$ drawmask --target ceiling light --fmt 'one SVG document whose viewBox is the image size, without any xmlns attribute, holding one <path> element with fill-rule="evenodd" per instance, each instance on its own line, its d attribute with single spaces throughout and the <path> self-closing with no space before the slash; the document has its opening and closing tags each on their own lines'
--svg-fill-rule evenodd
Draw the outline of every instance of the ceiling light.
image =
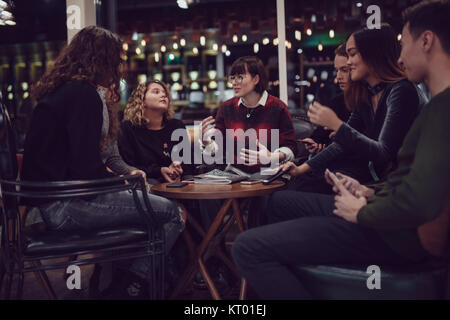
<svg viewBox="0 0 450 320">
<path fill-rule="evenodd" d="M 335 36 L 335 33 L 333 29 L 330 29 L 329 33 L 329 37 L 332 38 L 336 37 Z"/>
<path fill-rule="evenodd" d="M 186 0 L 177 0 L 177 5 L 178 3 L 179 8 L 184 9 L 188 9 L 188 4 Z"/>
<path fill-rule="evenodd" d="M 259 44 L 258 43 L 254 43 L 253 48 L 255 54 L 259 52 Z"/>
</svg>

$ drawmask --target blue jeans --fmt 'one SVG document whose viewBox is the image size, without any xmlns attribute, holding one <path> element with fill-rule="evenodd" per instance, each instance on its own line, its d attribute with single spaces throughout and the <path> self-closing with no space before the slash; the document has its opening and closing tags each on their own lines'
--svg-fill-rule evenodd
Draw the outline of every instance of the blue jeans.
<svg viewBox="0 0 450 320">
<path fill-rule="evenodd" d="M 143 224 L 142 217 L 136 208 L 135 202 L 131 191 L 123 191 L 119 192 L 98 196 L 91 200 L 73 199 L 55 202 L 45 209 L 40 209 L 42 217 L 48 228 L 52 230 L 72 231 L 81 230 L 86 231 L 119 226 L 138 226 Z M 166 254 L 170 251 L 177 238 L 184 228 L 184 224 L 179 209 L 175 202 L 159 196 L 148 194 L 151 206 L 158 221 L 164 223 L 164 227 L 166 239 Z M 147 258 L 139 258 L 133 262 L 130 270 L 145 279 L 149 267 Z M 143 208 L 145 208 L 141 192 L 138 190 L 138 195 L 141 201 Z"/>
</svg>

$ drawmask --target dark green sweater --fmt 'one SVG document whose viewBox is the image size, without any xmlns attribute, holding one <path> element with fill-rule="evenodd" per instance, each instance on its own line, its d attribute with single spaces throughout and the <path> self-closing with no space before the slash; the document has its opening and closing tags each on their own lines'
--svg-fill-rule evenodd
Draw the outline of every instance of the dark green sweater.
<svg viewBox="0 0 450 320">
<path fill-rule="evenodd" d="M 372 197 L 368 199 L 368 204 L 359 211 L 357 218 L 360 225 L 377 230 L 382 239 L 398 253 L 413 260 L 423 259 L 427 254 L 420 243 L 417 231 L 418 226 L 434 219 L 441 213 L 449 198 L 450 192 L 450 87 L 433 98 L 424 108 L 411 127 L 398 154 L 398 168 L 390 174 L 382 189 Z"/>
</svg>

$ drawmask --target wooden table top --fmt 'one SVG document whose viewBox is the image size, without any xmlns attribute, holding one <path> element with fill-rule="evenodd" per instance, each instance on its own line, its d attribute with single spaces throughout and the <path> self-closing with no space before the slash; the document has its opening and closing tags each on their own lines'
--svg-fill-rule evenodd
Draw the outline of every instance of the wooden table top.
<svg viewBox="0 0 450 320">
<path fill-rule="evenodd" d="M 151 189 L 152 193 L 161 196 L 172 199 L 220 199 L 243 198 L 257 197 L 273 193 L 284 188 L 285 183 L 277 180 L 268 185 L 264 185 L 261 183 L 250 185 L 245 185 L 238 183 L 224 185 L 204 184 L 192 184 L 179 188 L 168 188 L 165 186 L 169 183 L 164 183 L 152 186 Z"/>
</svg>

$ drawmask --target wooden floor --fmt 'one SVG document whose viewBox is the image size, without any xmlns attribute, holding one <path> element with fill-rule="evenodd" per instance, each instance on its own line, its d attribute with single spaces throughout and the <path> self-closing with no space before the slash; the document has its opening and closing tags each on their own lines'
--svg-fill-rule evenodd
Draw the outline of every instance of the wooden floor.
<svg viewBox="0 0 450 320">
<path fill-rule="evenodd" d="M 46 272 L 54 290 L 59 300 L 89 300 L 89 281 L 94 268 L 93 265 L 81 266 L 81 289 L 68 290 L 66 283 L 66 279 L 64 277 L 65 270 L 50 270 Z M 40 285 L 33 273 L 27 273 L 25 276 L 23 296 L 23 300 L 47 300 L 51 299 L 47 295 L 44 289 Z M 184 294 L 179 297 L 179 300 L 212 300 L 208 290 L 205 287 L 200 289 L 193 287 L 187 290 Z M 237 300 L 239 289 L 237 283 L 235 287 L 223 291 L 223 299 L 230 300 Z M 17 283 L 17 279 L 15 279 L 13 285 L 14 293 Z"/>
</svg>

